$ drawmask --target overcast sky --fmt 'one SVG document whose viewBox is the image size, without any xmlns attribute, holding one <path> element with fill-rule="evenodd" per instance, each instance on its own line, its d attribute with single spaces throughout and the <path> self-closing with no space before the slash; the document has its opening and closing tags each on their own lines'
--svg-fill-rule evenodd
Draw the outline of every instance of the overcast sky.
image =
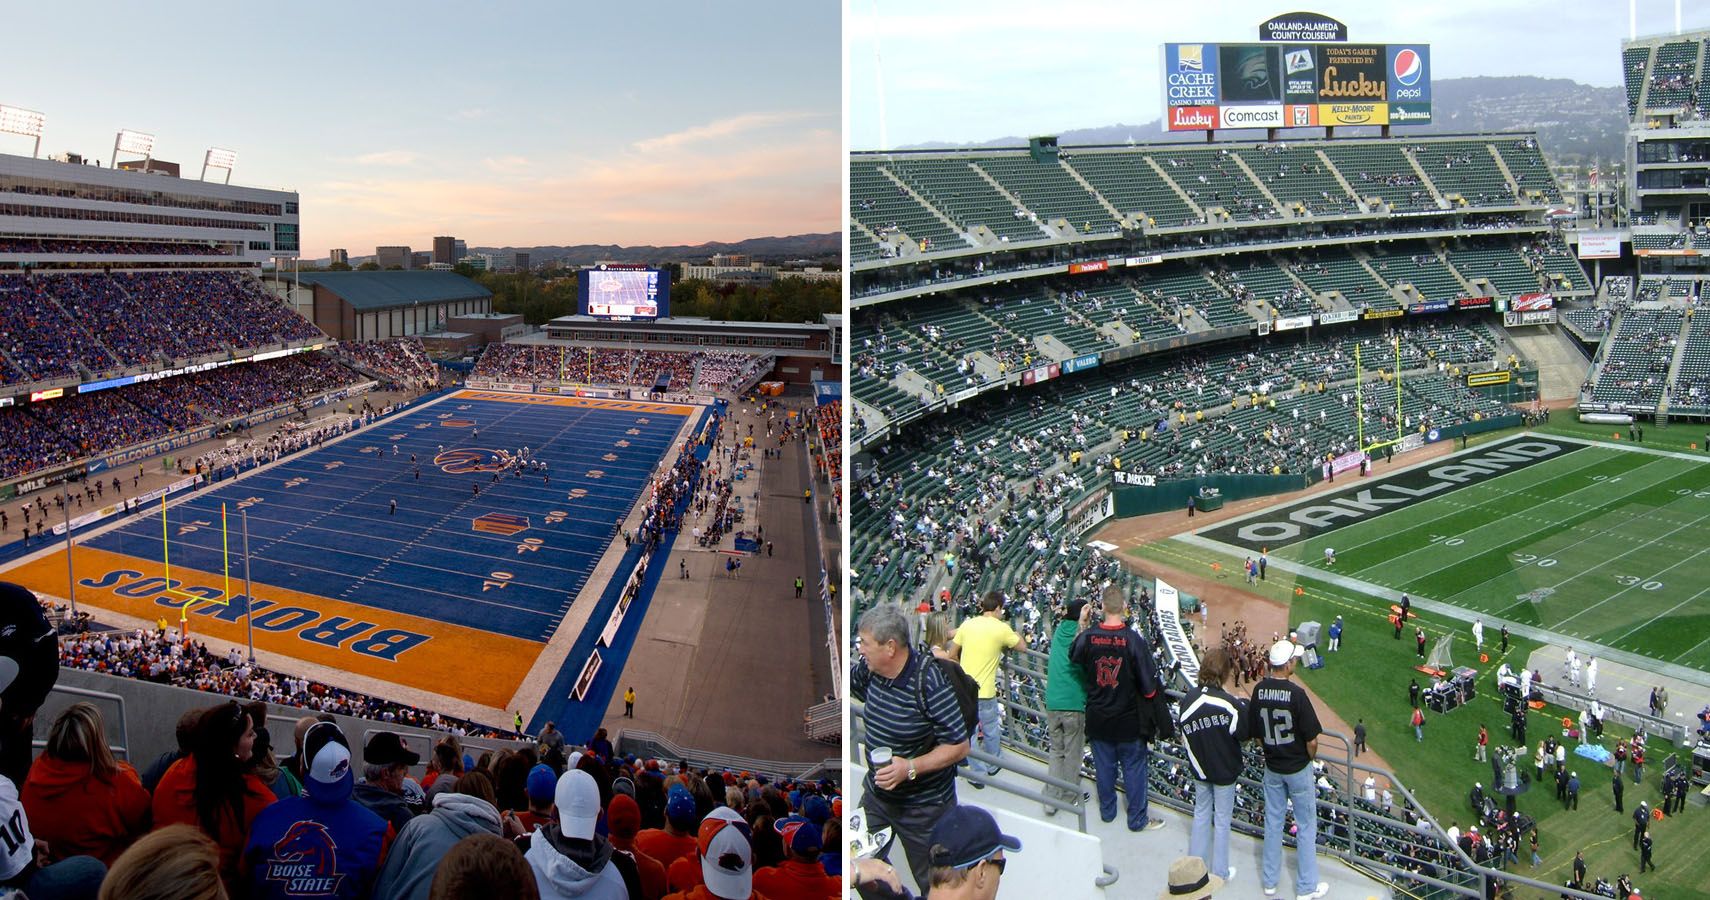
<svg viewBox="0 0 1710 900">
<path fill-rule="evenodd" d="M 836 0 L 750 0 L 719 6 L 688 0 L 611 3 L 505 0 L 479 3 L 319 0 L 284 3 L 82 0 L 5 4 L 6 47 L 0 58 L 0 102 L 45 113 L 44 155 L 72 151 L 108 161 L 118 128 L 156 133 L 156 157 L 180 163 L 188 177 L 197 177 L 205 149 L 219 145 L 239 154 L 233 183 L 300 190 L 304 256 L 321 258 L 332 246 L 365 256 L 384 243 L 431 249 L 431 236 L 449 234 L 488 246 L 587 243 L 672 244 L 839 230 L 841 223 L 840 14 Z M 29 139 L 0 134 L 0 153 L 30 153 Z"/>
<path fill-rule="evenodd" d="M 1620 83 L 1619 43 L 1628 37 L 1628 4 L 1619 0 L 1405 0 L 1316 2 L 1288 0 L 935 0 L 849 0 L 849 129 L 851 149 L 884 149 L 930 141 L 975 142 L 1011 135 L 1052 134 L 1074 129 L 1155 120 L 1161 111 L 1159 46 L 1166 42 L 1253 42 L 1264 19 L 1297 9 L 1319 12 L 1343 21 L 1355 43 L 1430 43 L 1434 79 L 1490 75 L 1561 77 L 1606 87 Z M 1637 33 L 1643 35 L 1673 32 L 1675 4 L 1669 0 L 1638 0 Z M 1684 30 L 1710 28 L 1710 1 L 1682 0 Z"/>
</svg>

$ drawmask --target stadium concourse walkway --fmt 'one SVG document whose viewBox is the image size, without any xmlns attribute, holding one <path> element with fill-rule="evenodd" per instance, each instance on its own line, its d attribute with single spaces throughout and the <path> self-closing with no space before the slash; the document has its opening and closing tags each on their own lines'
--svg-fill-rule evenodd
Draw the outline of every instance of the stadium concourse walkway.
<svg viewBox="0 0 1710 900">
<path fill-rule="evenodd" d="M 1591 699 L 1635 713 L 1648 714 L 1650 693 L 1654 687 L 1663 686 L 1669 696 L 1664 718 L 1692 735 L 1698 728 L 1697 714 L 1710 703 L 1710 689 L 1698 682 L 1688 681 L 1599 656 L 1594 696 L 1587 689 L 1586 668 L 1590 658 L 1584 645 L 1546 644 L 1531 652 L 1526 663 L 1528 669 L 1541 673 L 1541 684 L 1575 697 L 1579 706 L 1587 706 Z M 1569 684 L 1566 662 L 1566 650 L 1573 645 L 1581 665 L 1580 687 Z"/>
<path fill-rule="evenodd" d="M 604 722 L 614 734 L 625 726 L 658 733 L 680 746 L 760 760 L 818 762 L 834 752 L 804 736 L 803 714 L 832 691 L 822 606 L 816 593 L 819 555 L 814 518 L 819 505 L 803 503 L 803 491 L 812 487 L 806 446 L 793 440 L 778 459 L 753 460 L 758 473 L 736 484 L 748 513 L 744 529 L 758 522 L 773 553 L 735 557 L 742 563 L 733 578 L 725 574 L 729 538 L 722 547 L 701 548 L 686 529 L 674 545 Z M 757 453 L 765 431 L 765 415 L 749 404 L 733 404 L 722 448 L 753 423 Z M 633 686 L 636 696 L 634 719 L 624 719 L 623 689 Z M 804 583 L 803 599 L 795 599 L 794 580 L 799 574 Z M 720 477 L 729 472 L 728 457 L 720 456 Z M 805 404 L 794 395 L 784 401 L 794 408 Z M 680 561 L 686 562 L 689 578 L 680 578 Z"/>
</svg>

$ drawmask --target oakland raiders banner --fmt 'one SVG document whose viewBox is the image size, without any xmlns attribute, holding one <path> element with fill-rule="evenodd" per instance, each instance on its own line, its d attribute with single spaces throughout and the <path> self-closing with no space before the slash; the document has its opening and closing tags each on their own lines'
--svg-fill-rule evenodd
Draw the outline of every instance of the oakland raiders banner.
<svg viewBox="0 0 1710 900">
<path fill-rule="evenodd" d="M 1157 583 L 1156 604 L 1161 636 L 1166 648 L 1189 685 L 1197 684 L 1198 661 L 1181 621 L 1180 599 L 1178 590 L 1160 579 Z"/>
</svg>

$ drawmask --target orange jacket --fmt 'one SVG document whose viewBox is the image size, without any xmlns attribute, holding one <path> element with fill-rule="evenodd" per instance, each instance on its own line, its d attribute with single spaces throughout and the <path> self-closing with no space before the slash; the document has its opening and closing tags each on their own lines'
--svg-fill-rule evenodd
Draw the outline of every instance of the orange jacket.
<svg viewBox="0 0 1710 900">
<path fill-rule="evenodd" d="M 238 865 L 254 818 L 277 798 L 266 785 L 254 774 L 246 774 L 242 824 L 234 822 L 227 816 L 222 818 L 218 833 L 209 835 L 219 844 L 222 877 L 233 896 L 244 895 Z M 153 822 L 155 829 L 176 823 L 202 828 L 194 801 L 195 757 L 186 757 L 174 763 L 162 778 L 153 795 Z"/>
<path fill-rule="evenodd" d="M 764 867 L 756 870 L 753 877 L 753 887 L 773 900 L 837 900 L 841 891 L 841 879 L 826 874 L 824 868 L 817 862 L 809 863 L 798 860 L 787 859 L 777 866 Z"/>
<path fill-rule="evenodd" d="M 668 870 L 672 863 L 681 857 L 686 856 L 693 860 L 697 851 L 697 840 L 694 834 L 674 836 L 662 829 L 644 829 L 638 833 L 635 839 L 635 848 L 656 860 Z"/>
<path fill-rule="evenodd" d="M 94 778 L 89 763 L 64 761 L 44 754 L 33 764 L 21 793 L 33 836 L 49 843 L 54 860 L 87 853 L 109 865 L 137 838 L 149 830 L 152 800 L 132 765 L 120 761 L 118 773 L 107 779 Z"/>
</svg>

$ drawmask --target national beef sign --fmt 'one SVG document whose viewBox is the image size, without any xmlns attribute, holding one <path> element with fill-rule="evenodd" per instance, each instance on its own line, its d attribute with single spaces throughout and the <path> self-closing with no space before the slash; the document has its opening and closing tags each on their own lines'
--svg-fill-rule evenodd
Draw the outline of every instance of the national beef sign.
<svg viewBox="0 0 1710 900">
<path fill-rule="evenodd" d="M 1430 48 L 1425 44 L 1276 43 L 1237 44 L 1167 43 L 1162 48 L 1164 99 L 1164 129 L 1169 132 L 1352 125 L 1420 125 L 1431 123 Z"/>
</svg>

